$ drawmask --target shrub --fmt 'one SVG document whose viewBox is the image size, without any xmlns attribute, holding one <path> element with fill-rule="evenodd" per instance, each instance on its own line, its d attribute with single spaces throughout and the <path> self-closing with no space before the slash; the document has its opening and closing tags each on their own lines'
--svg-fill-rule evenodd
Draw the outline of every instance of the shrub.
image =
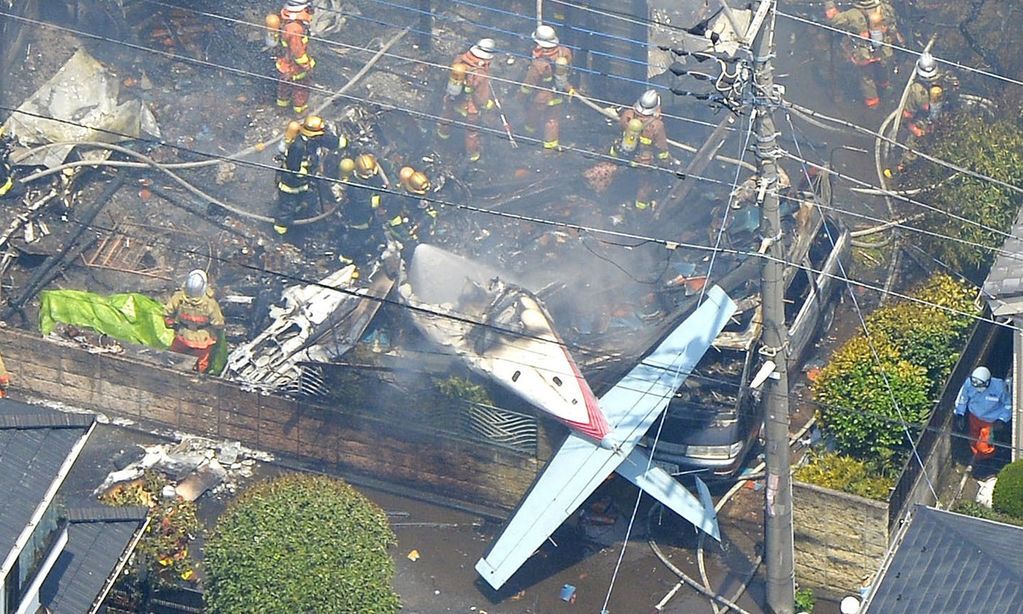
<svg viewBox="0 0 1023 614">
<path fill-rule="evenodd" d="M 808 588 L 801 588 L 795 591 L 794 608 L 797 613 L 812 613 L 814 609 L 816 600 L 813 591 Z"/>
<path fill-rule="evenodd" d="M 233 501 L 220 519 L 205 551 L 207 574 L 205 597 L 209 611 L 216 613 L 280 612 L 336 612 L 391 613 L 399 609 L 399 599 L 390 587 L 395 565 L 386 550 L 397 542 L 384 512 L 343 481 L 320 476 L 290 474 L 251 487 Z"/>
<path fill-rule="evenodd" d="M 801 481 L 875 500 L 886 501 L 895 479 L 878 474 L 871 469 L 867 462 L 845 455 L 823 452 L 825 453 L 813 453 L 808 464 L 797 468 L 794 473 L 794 477 Z"/>
<path fill-rule="evenodd" d="M 957 313 L 908 301 L 893 304 L 879 309 L 867 319 L 867 327 L 871 334 L 883 336 L 897 349 L 902 359 L 927 370 L 932 396 L 936 396 L 959 358 L 959 351 L 973 322 L 973 317 L 979 312 L 973 299 L 976 293 L 973 287 L 944 274 L 933 275 L 913 294 L 916 298 L 951 309 Z"/>
<path fill-rule="evenodd" d="M 972 500 L 965 500 L 957 503 L 951 511 L 965 515 L 990 520 L 1001 522 L 1018 526 L 1023 526 L 1023 518 L 1015 518 L 1011 516 L 994 511 Z"/>
<path fill-rule="evenodd" d="M 1003 467 L 998 476 L 992 496 L 992 507 L 994 511 L 1019 519 L 1023 520 L 1023 458 Z"/>
<path fill-rule="evenodd" d="M 926 213 L 924 225 L 935 235 L 924 239 L 927 248 L 934 257 L 955 269 L 982 275 L 983 270 L 992 262 L 993 252 L 975 244 L 991 248 L 1001 246 L 1005 238 L 998 231 L 1008 231 L 1023 201 L 1021 194 L 984 179 L 980 179 L 933 164 L 920 164 L 905 177 L 905 182 L 915 186 L 941 183 L 940 189 L 929 191 L 924 199 L 939 211 Z M 1023 185 L 1023 131 L 1010 119 L 990 121 L 980 117 L 959 115 L 942 122 L 935 134 L 921 144 L 931 155 L 1013 185 Z M 941 235 L 958 237 L 970 243 L 945 240 Z M 982 224 L 985 228 L 963 221 L 963 219 Z"/>
<path fill-rule="evenodd" d="M 839 452 L 870 461 L 886 460 L 909 444 L 901 421 L 909 425 L 911 432 L 927 418 L 931 404 L 928 398 L 929 382 L 924 368 L 912 364 L 901 358 L 897 349 L 882 338 L 872 339 L 880 360 L 876 360 L 870 344 L 864 337 L 855 337 L 834 353 L 814 384 L 814 392 L 820 404 L 818 415 L 824 428 L 834 439 Z"/>
</svg>

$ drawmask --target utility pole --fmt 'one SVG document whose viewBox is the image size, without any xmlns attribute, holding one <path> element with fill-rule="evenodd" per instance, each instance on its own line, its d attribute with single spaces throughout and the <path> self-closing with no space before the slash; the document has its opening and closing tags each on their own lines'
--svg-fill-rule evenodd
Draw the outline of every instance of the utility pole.
<svg viewBox="0 0 1023 614">
<path fill-rule="evenodd" d="M 794 606 L 794 558 L 790 464 L 787 365 L 788 343 L 784 317 L 783 293 L 784 253 L 779 211 L 776 130 L 773 118 L 773 107 L 780 97 L 774 90 L 772 59 L 774 55 L 774 0 L 760 0 L 758 10 L 767 8 L 770 12 L 756 36 L 753 48 L 754 58 L 753 84 L 756 144 L 755 149 L 760 179 L 761 210 L 760 229 L 762 243 L 760 252 L 766 255 L 761 264 L 761 288 L 764 323 L 762 353 L 777 366 L 765 384 L 766 484 L 764 514 L 767 609 L 774 614 L 792 614 Z"/>
</svg>

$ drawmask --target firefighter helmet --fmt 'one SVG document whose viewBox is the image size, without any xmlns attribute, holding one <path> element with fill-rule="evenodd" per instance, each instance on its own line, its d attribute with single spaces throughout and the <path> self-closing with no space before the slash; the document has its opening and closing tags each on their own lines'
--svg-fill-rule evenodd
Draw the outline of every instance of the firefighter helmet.
<svg viewBox="0 0 1023 614">
<path fill-rule="evenodd" d="M 971 374 L 970 379 L 972 385 L 977 388 L 985 388 L 990 384 L 991 378 L 991 372 L 987 367 L 981 366 L 976 368 L 975 368 Z"/>
<path fill-rule="evenodd" d="M 493 38 L 483 38 L 470 48 L 470 53 L 474 56 L 482 60 L 490 60 L 494 57 L 496 50 L 496 44 Z"/>
<path fill-rule="evenodd" d="M 346 157 L 341 160 L 339 164 L 339 173 L 342 178 L 349 178 L 354 171 L 356 167 L 355 161 L 351 158 Z"/>
<path fill-rule="evenodd" d="M 399 173 L 399 180 L 402 186 L 410 193 L 418 195 L 426 194 L 430 189 L 431 185 L 425 173 L 416 170 L 409 166 L 404 166 Z"/>
<path fill-rule="evenodd" d="M 934 81 L 938 76 L 938 68 L 937 63 L 931 53 L 924 51 L 916 61 L 916 74 L 922 79 L 929 82 Z"/>
<path fill-rule="evenodd" d="M 634 105 L 634 109 L 638 114 L 646 116 L 654 115 L 660 107 L 660 98 L 655 90 L 651 89 L 644 92 Z"/>
<path fill-rule="evenodd" d="M 315 115 L 308 115 L 302 123 L 301 130 L 304 137 L 314 137 L 321 136 L 325 133 L 326 125 L 322 117 Z"/>
<path fill-rule="evenodd" d="M 284 10 L 288 12 L 297 13 L 304 11 L 310 10 L 310 2 L 301 0 L 288 0 L 285 5 Z"/>
<path fill-rule="evenodd" d="M 545 49 L 553 49 L 559 45 L 559 40 L 553 27 L 546 25 L 539 25 L 533 33 L 532 35 L 532 39 L 538 47 Z"/>
<path fill-rule="evenodd" d="M 302 130 L 302 124 L 296 121 L 290 121 L 286 127 L 284 135 L 284 141 L 287 143 L 292 143 Z"/>
<path fill-rule="evenodd" d="M 199 298 L 206 294 L 208 286 L 208 278 L 206 272 L 200 269 L 195 269 L 190 272 L 187 277 L 184 285 L 184 289 L 187 296 L 191 298 Z"/>
<path fill-rule="evenodd" d="M 368 179 L 374 176 L 379 172 L 379 168 L 377 160 L 373 154 L 361 154 L 355 158 L 355 171 L 357 176 L 363 179 Z"/>
<path fill-rule="evenodd" d="M 855 0 L 854 4 L 857 8 L 864 9 L 874 9 L 880 5 L 880 0 Z"/>
</svg>

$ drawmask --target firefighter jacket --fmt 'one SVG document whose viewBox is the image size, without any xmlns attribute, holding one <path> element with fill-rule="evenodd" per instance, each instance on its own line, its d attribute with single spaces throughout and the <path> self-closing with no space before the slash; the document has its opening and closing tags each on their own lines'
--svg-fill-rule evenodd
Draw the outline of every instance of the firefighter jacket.
<svg viewBox="0 0 1023 614">
<path fill-rule="evenodd" d="M 901 38 L 897 29 L 894 10 L 887 3 L 881 3 L 877 8 L 868 10 L 853 8 L 826 16 L 828 24 L 856 35 L 855 37 L 843 37 L 842 48 L 853 63 L 860 66 L 889 60 L 893 54 L 891 45 L 900 43 Z M 872 30 L 870 23 L 870 15 L 880 15 L 881 26 Z"/>
<path fill-rule="evenodd" d="M 480 110 L 489 109 L 494 106 L 489 79 L 490 61 L 483 60 L 466 51 L 455 59 L 455 64 L 461 63 L 468 67 L 461 92 L 454 100 L 461 113 L 471 115 L 478 114 Z"/>
<path fill-rule="evenodd" d="M 315 62 L 308 54 L 309 30 L 312 16 L 305 12 L 295 15 L 282 9 L 281 16 L 281 29 L 279 39 L 280 48 L 277 55 L 276 66 L 279 72 L 284 76 L 296 81 L 306 78 L 308 70 L 314 68 Z"/>
<path fill-rule="evenodd" d="M 346 181 L 347 204 L 343 215 L 348 227 L 355 230 L 367 230 L 375 224 L 379 225 L 376 221 L 377 217 L 386 215 L 382 202 L 382 193 L 386 185 L 380 173 L 365 179 L 354 175 Z"/>
<path fill-rule="evenodd" d="M 164 308 L 164 319 L 167 326 L 174 329 L 177 337 L 190 347 L 204 349 L 213 345 L 217 338 L 217 331 L 223 327 L 225 323 L 220 307 L 213 295 L 212 290 L 208 289 L 205 295 L 197 298 L 188 297 L 183 289 L 175 292 Z"/>
<path fill-rule="evenodd" d="M 284 155 L 284 166 L 278 174 L 278 190 L 291 194 L 308 191 L 310 187 L 311 176 L 316 170 L 315 164 L 316 160 L 315 152 L 311 151 L 309 139 L 299 135 L 287 148 Z"/>
<path fill-rule="evenodd" d="M 1010 387 L 1006 381 L 998 378 L 992 378 L 986 388 L 978 388 L 973 385 L 970 378 L 966 378 L 957 396 L 954 412 L 957 415 L 963 415 L 968 411 L 980 420 L 987 422 L 993 422 L 997 420 L 1004 422 L 1010 422 L 1012 414 L 1012 403 L 1010 393 Z"/>
<path fill-rule="evenodd" d="M 14 181 L 13 168 L 9 160 L 11 140 L 6 135 L 0 138 L 0 197 L 2 197 L 10 192 L 14 186 Z"/>
<path fill-rule="evenodd" d="M 914 80 L 911 85 L 903 111 L 903 117 L 907 122 L 907 127 L 914 136 L 920 137 L 926 134 L 931 113 L 930 97 L 927 85 Z"/>
<path fill-rule="evenodd" d="M 665 128 L 659 113 L 649 116 L 639 115 L 635 110 L 630 108 L 621 113 L 619 120 L 620 128 L 624 132 L 632 119 L 639 119 L 642 124 L 642 128 L 635 151 L 631 156 L 634 161 L 641 164 L 652 164 L 656 153 L 657 160 L 662 161 L 670 160 L 670 155 Z M 620 151 L 620 141 L 611 149 L 611 154 L 616 156 L 622 154 L 629 155 L 624 151 Z"/>
<path fill-rule="evenodd" d="M 533 93 L 535 103 L 553 106 L 563 102 L 562 93 L 570 92 L 571 88 L 566 79 L 563 83 L 558 83 L 556 79 L 555 64 L 560 57 L 568 61 L 568 65 L 571 66 L 572 54 L 570 49 L 560 45 L 551 49 L 535 48 L 533 52 L 532 60 L 529 66 L 523 83 L 519 92 L 524 95 Z"/>
</svg>

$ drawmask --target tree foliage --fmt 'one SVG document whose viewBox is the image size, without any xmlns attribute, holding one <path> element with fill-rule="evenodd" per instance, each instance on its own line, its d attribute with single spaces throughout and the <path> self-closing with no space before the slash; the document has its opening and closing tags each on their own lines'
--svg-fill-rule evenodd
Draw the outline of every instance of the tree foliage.
<svg viewBox="0 0 1023 614">
<path fill-rule="evenodd" d="M 934 257 L 956 269 L 979 275 L 992 263 L 993 252 L 975 244 L 992 248 L 1000 247 L 1005 239 L 1002 233 L 1010 228 L 1023 202 L 1023 195 L 1006 187 L 937 165 L 921 164 L 907 176 L 906 182 L 915 185 L 932 185 L 940 183 L 940 187 L 926 193 L 924 200 L 939 209 L 926 213 L 925 226 L 939 236 L 925 237 L 927 248 Z M 1012 185 L 1023 186 L 1023 132 L 1011 119 L 992 120 L 960 113 L 943 121 L 935 132 L 921 145 L 933 156 Z M 975 245 L 944 239 L 939 235 L 958 237 Z"/>
<path fill-rule="evenodd" d="M 1023 458 L 1007 465 L 999 472 L 992 497 L 992 507 L 994 511 L 1010 516 L 1018 520 L 1023 520 Z"/>
<path fill-rule="evenodd" d="M 865 460 L 884 459 L 908 445 L 903 420 L 912 431 L 927 418 L 931 404 L 927 395 L 930 385 L 925 369 L 902 359 L 897 349 L 884 338 L 872 338 L 872 344 L 877 353 L 876 359 L 869 340 L 860 336 L 850 340 L 834 353 L 815 383 L 816 398 L 820 403 L 819 416 L 823 426 L 834 439 L 839 451 Z"/>
<path fill-rule="evenodd" d="M 285 612 L 357 612 L 370 614 L 396 612 L 400 607 L 398 597 L 390 587 L 395 567 L 387 549 L 397 542 L 384 512 L 345 482 L 321 476 L 290 474 L 251 487 L 233 501 L 220 519 L 205 549 L 207 576 L 205 596 L 209 610 L 214 613 Z"/>
</svg>

